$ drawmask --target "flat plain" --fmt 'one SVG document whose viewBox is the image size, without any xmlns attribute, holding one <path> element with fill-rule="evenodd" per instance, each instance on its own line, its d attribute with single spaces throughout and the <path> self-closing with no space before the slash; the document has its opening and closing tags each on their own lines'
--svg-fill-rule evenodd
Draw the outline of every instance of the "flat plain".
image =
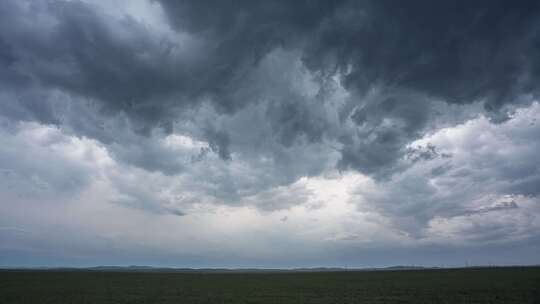
<svg viewBox="0 0 540 304">
<path fill-rule="evenodd" d="M 12 270 L 0 271 L 0 303 L 161 303 L 347 303 L 540 303 L 540 267 L 506 267 L 500 268 L 429 269 L 421 270 L 308 272 L 215 273 L 108 271 L 18 271 Z"/>
</svg>

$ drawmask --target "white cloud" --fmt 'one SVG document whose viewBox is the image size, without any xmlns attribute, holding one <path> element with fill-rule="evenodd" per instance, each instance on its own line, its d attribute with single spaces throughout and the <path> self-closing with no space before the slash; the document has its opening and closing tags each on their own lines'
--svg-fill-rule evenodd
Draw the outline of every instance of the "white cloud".
<svg viewBox="0 0 540 304">
<path fill-rule="evenodd" d="M 540 105 L 535 103 L 529 107 L 518 110 L 510 121 L 495 125 L 482 116 L 457 126 L 442 129 L 411 144 L 411 146 L 433 146 L 436 152 L 432 158 L 417 162 L 404 172 L 394 175 L 391 180 L 375 184 L 372 189 L 359 188 L 357 192 L 361 201 L 358 208 L 377 212 L 387 217 L 396 228 L 418 239 L 442 242 L 449 240 L 453 242 L 503 242 L 536 237 L 535 229 L 540 223 L 540 210 L 537 183 L 540 179 L 540 169 L 536 160 L 540 145 L 540 127 L 535 122 L 540 116 Z"/>
</svg>

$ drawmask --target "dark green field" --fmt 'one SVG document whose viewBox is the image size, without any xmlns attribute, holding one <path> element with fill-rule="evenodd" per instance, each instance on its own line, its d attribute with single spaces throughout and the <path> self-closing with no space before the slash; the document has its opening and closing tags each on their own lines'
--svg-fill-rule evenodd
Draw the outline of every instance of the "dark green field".
<svg viewBox="0 0 540 304">
<path fill-rule="evenodd" d="M 220 273 L 112 272 L 89 271 L 0 271 L 0 303 L 205 303 L 540 303 L 540 267 L 516 268 L 508 268 L 381 271 L 289 273 Z"/>
</svg>

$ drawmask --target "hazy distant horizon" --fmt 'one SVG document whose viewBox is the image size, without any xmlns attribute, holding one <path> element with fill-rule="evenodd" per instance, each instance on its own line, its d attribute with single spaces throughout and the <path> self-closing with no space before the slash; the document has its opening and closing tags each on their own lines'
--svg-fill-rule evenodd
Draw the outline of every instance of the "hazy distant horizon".
<svg viewBox="0 0 540 304">
<path fill-rule="evenodd" d="M 321 272 L 344 271 L 368 271 L 401 270 L 423 270 L 446 269 L 461 269 L 484 268 L 539 268 L 540 264 L 504 265 L 470 265 L 466 264 L 461 266 L 457 265 L 426 266 L 414 265 L 399 265 L 375 267 L 344 267 L 337 266 L 329 267 L 325 266 L 313 267 L 298 267 L 276 268 L 246 267 L 205 267 L 201 268 L 195 267 L 155 266 L 141 265 L 123 265 L 125 266 L 111 265 L 79 266 L 30 266 L 26 267 L 20 266 L 0 267 L 0 271 L 23 270 L 34 270 L 55 271 L 55 270 L 107 271 L 123 270 L 137 272 L 147 272 L 161 271 L 184 272 L 240 272 L 244 271 L 251 272 Z"/>
</svg>

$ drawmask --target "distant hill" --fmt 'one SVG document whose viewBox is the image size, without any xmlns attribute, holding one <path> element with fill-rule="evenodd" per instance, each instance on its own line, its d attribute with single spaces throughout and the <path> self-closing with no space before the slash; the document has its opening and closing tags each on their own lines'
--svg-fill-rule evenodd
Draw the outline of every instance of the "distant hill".
<svg viewBox="0 0 540 304">
<path fill-rule="evenodd" d="M 191 273 L 269 273 L 308 272 L 341 272 L 364 271 L 389 271 L 412 270 L 447 269 L 472 268 L 497 268 L 520 267 L 539 267 L 539 265 L 521 266 L 480 266 L 458 267 L 433 267 L 415 266 L 401 265 L 385 267 L 359 268 L 329 267 L 297 268 L 282 269 L 276 268 L 183 268 L 131 265 L 129 266 L 106 266 L 84 267 L 20 267 L 0 268 L 0 270 L 7 271 L 89 271 L 132 272 L 168 272 Z"/>
<path fill-rule="evenodd" d="M 339 272 L 350 271 L 399 270 L 424 269 L 424 267 L 412 266 L 395 266 L 383 268 L 353 268 L 331 267 L 297 268 L 284 269 L 272 268 L 184 268 L 162 267 L 145 266 L 135 265 L 128 266 L 105 266 L 83 267 L 40 267 L 8 268 L 4 268 L 4 270 L 31 270 L 54 271 L 102 271 L 135 272 L 174 272 L 197 273 L 247 273 L 270 272 Z"/>
</svg>

